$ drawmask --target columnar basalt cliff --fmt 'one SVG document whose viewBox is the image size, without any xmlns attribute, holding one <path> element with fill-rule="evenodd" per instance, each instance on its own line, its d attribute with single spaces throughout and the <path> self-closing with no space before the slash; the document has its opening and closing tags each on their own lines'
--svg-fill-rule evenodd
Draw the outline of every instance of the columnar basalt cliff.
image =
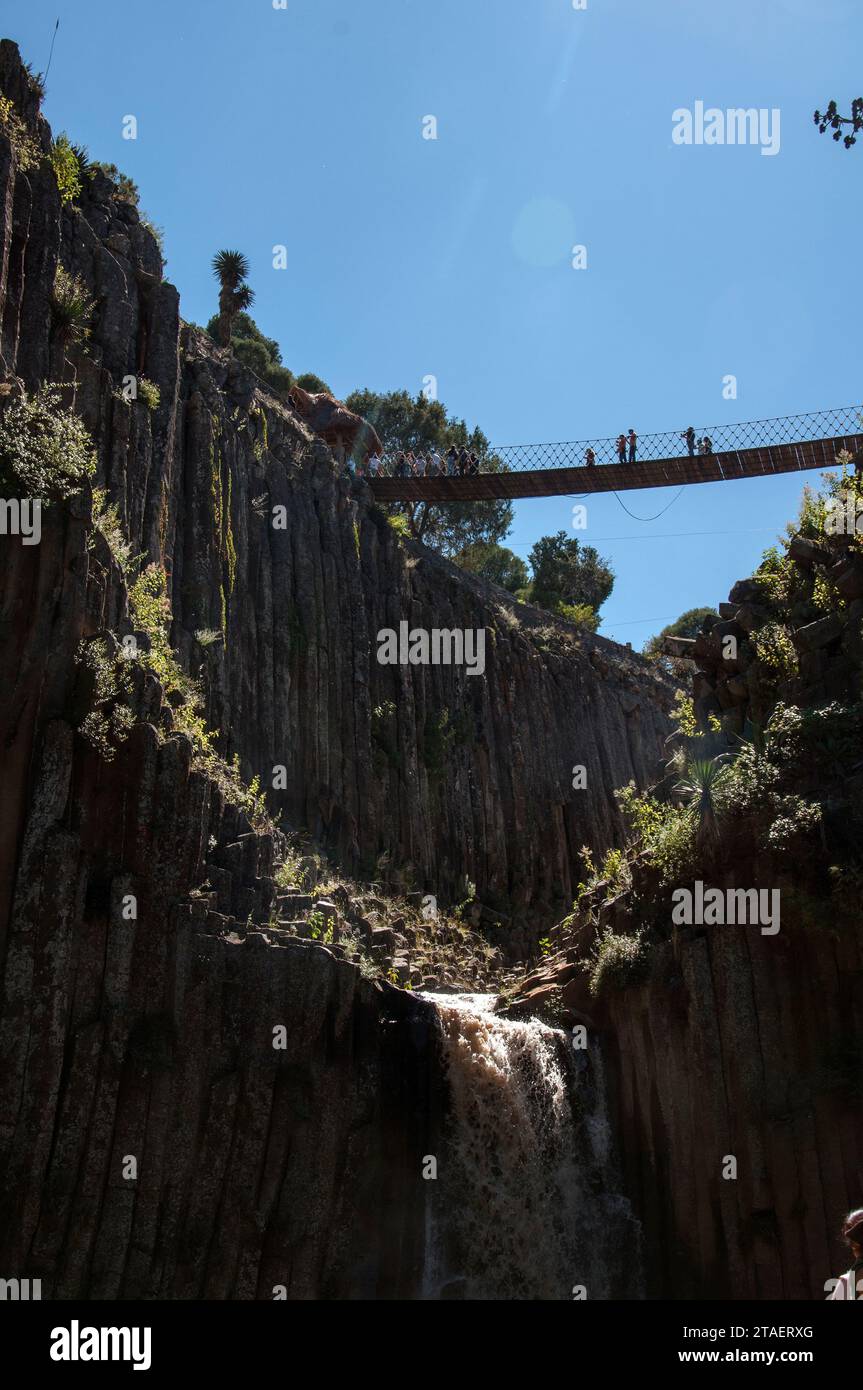
<svg viewBox="0 0 863 1390">
<path fill-rule="evenodd" d="M 445 1090 L 430 1006 L 361 972 L 323 947 L 280 932 L 274 875 L 281 832 L 251 821 L 195 756 L 167 691 L 143 660 L 130 662 L 122 696 L 125 740 L 112 759 L 84 734 L 102 664 L 136 631 L 123 571 L 94 522 L 88 490 L 45 509 L 39 545 L 3 538 L 0 731 L 5 766 L 0 841 L 0 1248 L 4 1270 L 42 1279 L 45 1296 L 273 1298 L 420 1296 L 425 1249 L 423 1154 L 434 1153 Z M 572 899 L 578 846 L 608 844 L 621 829 L 609 786 L 650 775 L 668 730 L 669 684 L 630 652 L 527 609 L 400 537 L 301 419 L 195 327 L 184 325 L 154 237 L 100 173 L 88 180 L 77 205 L 64 205 L 45 159 L 26 161 L 0 130 L 0 386 L 7 404 L 53 379 L 93 437 L 98 473 L 133 549 L 168 573 L 173 643 L 185 668 L 199 677 L 220 752 L 269 786 L 274 767 L 286 768 L 286 789 L 269 795 L 271 813 L 314 834 L 345 867 L 373 875 L 381 853 L 444 901 L 471 879 L 516 951 L 530 948 L 555 910 Z M 485 676 L 452 667 L 379 666 L 376 633 L 406 620 L 415 627 L 486 629 Z M 51 138 L 14 44 L 0 43 L 0 87 L 43 156 Z M 51 307 L 58 265 L 85 283 L 95 303 L 88 341 L 72 347 Z M 127 400 L 129 379 L 151 381 L 159 393 Z M 587 789 L 571 787 L 573 765 L 586 766 Z"/>
<path fill-rule="evenodd" d="M 404 543 L 293 412 L 198 330 L 180 324 L 176 289 L 162 280 L 159 248 L 131 205 L 114 199 L 108 179 L 90 179 L 78 207 L 61 207 L 51 169 L 18 170 L 8 141 L 0 134 L 2 369 L 31 388 L 45 378 L 63 379 L 97 446 L 100 473 L 135 549 L 164 564 L 170 576 L 175 644 L 188 668 L 204 667 L 210 725 L 222 731 L 224 752 L 269 786 L 275 766 L 287 768 L 287 788 L 271 802 L 293 824 L 304 825 L 351 867 L 372 872 L 378 854 L 413 867 L 418 885 L 452 900 L 466 877 L 477 885 L 479 899 L 508 914 L 540 913 L 569 905 L 576 881 L 573 867 L 580 844 L 606 845 L 620 828 L 609 787 L 651 776 L 668 724 L 669 687 L 640 657 L 515 604 L 428 552 Z M 377 662 L 377 632 L 408 620 L 412 627 L 487 629 L 485 677 L 452 666 L 384 667 Z M 57 264 L 85 280 L 97 302 L 86 350 L 65 350 L 52 330 L 51 291 Z M 0 86 L 32 120 L 44 149 L 50 139 L 12 44 L 0 48 Z M 129 376 L 145 376 L 160 389 L 157 409 L 121 397 Z M 204 629 L 220 631 L 223 641 L 202 653 L 193 634 Z M 586 766 L 587 788 L 572 790 L 573 765 Z M 441 720 L 450 731 L 440 751 Z"/>
</svg>

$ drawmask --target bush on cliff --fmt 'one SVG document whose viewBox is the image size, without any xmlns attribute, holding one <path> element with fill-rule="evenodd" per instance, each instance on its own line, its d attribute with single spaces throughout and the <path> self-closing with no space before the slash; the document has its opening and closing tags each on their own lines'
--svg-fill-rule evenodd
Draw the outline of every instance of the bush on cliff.
<svg viewBox="0 0 863 1390">
<path fill-rule="evenodd" d="M 52 143 L 49 159 L 56 178 L 62 206 L 72 202 L 80 196 L 82 185 L 79 160 L 75 150 L 65 133 L 61 133 Z"/>
<path fill-rule="evenodd" d="M 96 463 L 91 439 L 81 419 L 71 411 L 62 408 L 58 386 L 49 383 L 42 386 L 32 395 L 25 394 L 8 405 L 0 415 L 0 483 L 9 494 L 42 499 L 43 504 L 67 499 L 80 492 L 95 471 Z"/>
</svg>

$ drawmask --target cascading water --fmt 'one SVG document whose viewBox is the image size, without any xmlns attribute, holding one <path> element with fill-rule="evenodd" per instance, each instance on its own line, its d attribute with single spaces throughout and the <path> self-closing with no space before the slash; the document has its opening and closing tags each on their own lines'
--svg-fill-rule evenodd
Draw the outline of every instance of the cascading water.
<svg viewBox="0 0 863 1390">
<path fill-rule="evenodd" d="M 606 1115 L 601 1056 L 595 1043 L 580 1053 L 572 1052 L 565 1034 L 536 1020 L 511 1021 L 493 1014 L 494 995 L 424 995 L 434 1005 L 439 1022 L 449 1096 L 448 1116 L 436 1182 L 427 1182 L 425 1298 L 560 1300 L 640 1297 L 639 1229 L 626 1200 L 615 1193 L 609 1126 Z"/>
</svg>

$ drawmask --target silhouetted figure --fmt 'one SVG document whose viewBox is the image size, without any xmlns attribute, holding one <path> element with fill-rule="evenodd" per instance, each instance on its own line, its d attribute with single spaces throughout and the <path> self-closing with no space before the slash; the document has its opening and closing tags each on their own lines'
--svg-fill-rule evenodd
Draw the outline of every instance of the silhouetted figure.
<svg viewBox="0 0 863 1390">
<path fill-rule="evenodd" d="M 457 467 L 458 455 L 455 446 L 451 445 L 447 451 L 446 458 L 446 470 L 447 476 L 455 477 L 457 473 Z"/>
<path fill-rule="evenodd" d="M 842 1237 L 851 1250 L 853 1261 L 852 1267 L 838 1278 L 835 1288 L 828 1296 L 828 1300 L 855 1300 L 859 1296 L 857 1287 L 863 1273 L 863 1207 L 850 1212 L 843 1222 Z"/>
<path fill-rule="evenodd" d="M 632 463 L 636 461 L 637 445 L 637 437 L 634 430 L 630 429 L 628 438 L 629 444 L 629 462 Z"/>
<path fill-rule="evenodd" d="M 694 457 L 696 453 L 696 436 L 694 428 L 691 426 L 680 436 L 686 441 L 688 453 L 690 457 Z"/>
</svg>

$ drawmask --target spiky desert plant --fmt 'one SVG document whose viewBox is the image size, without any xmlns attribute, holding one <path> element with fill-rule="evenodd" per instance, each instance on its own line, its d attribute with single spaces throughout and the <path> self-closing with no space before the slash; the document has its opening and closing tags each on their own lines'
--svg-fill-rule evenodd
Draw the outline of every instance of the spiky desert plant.
<svg viewBox="0 0 863 1390">
<path fill-rule="evenodd" d="M 218 332 L 220 345 L 226 347 L 230 346 L 232 323 L 237 314 L 248 309 L 254 300 L 254 293 L 246 281 L 250 269 L 248 259 L 241 251 L 221 250 L 212 258 L 212 271 L 220 286 Z"/>
<path fill-rule="evenodd" d="M 699 848 L 707 849 L 719 839 L 717 812 L 717 794 L 728 758 L 725 754 L 712 759 L 694 759 L 688 766 L 685 776 L 674 789 L 685 805 L 694 810 L 698 819 L 698 825 L 696 838 Z"/>
<path fill-rule="evenodd" d="M 70 275 L 62 266 L 58 266 L 55 276 L 51 304 L 52 319 L 55 331 L 64 345 L 82 341 L 87 337 L 94 304 L 83 281 L 79 277 Z"/>
</svg>

